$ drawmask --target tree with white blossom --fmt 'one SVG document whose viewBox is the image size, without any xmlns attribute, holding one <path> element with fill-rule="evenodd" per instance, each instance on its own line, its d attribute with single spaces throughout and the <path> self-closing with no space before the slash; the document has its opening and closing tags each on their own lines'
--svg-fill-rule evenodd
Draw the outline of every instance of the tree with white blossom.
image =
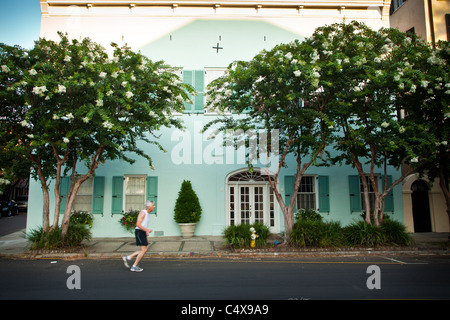
<svg viewBox="0 0 450 320">
<path fill-rule="evenodd" d="M 429 66 L 425 61 L 433 57 L 434 53 L 430 46 L 416 36 L 403 33 L 395 29 L 383 29 L 375 31 L 363 24 L 354 21 L 347 24 L 343 23 L 318 28 L 307 42 L 319 52 L 318 67 L 320 71 L 319 86 L 323 94 L 334 97 L 329 102 L 330 117 L 341 134 L 336 136 L 336 150 L 340 153 L 334 160 L 352 165 L 357 169 L 364 190 L 365 220 L 369 225 L 372 221 L 378 226 L 383 220 L 385 199 L 394 186 L 402 182 L 406 176 L 423 167 L 423 160 L 432 157 L 435 151 L 435 144 L 440 141 L 430 129 L 433 124 L 423 118 L 407 116 L 415 105 L 430 106 L 427 101 L 431 97 L 418 94 L 423 88 L 426 81 L 431 81 L 427 73 Z M 387 170 L 388 165 L 404 169 L 398 179 L 389 184 Z M 375 200 L 372 208 L 369 196 L 369 184 L 374 194 Z M 381 187 L 377 182 L 375 176 L 378 171 L 382 172 Z M 439 101 L 448 109 L 448 100 Z M 444 74 L 448 72 L 446 67 L 438 73 Z"/>
<path fill-rule="evenodd" d="M 59 213 L 61 201 L 59 190 L 62 175 L 70 175 L 70 185 L 61 227 L 63 237 L 67 234 L 71 209 L 80 185 L 92 176 L 99 165 L 108 160 L 120 159 L 133 164 L 131 153 L 144 157 L 153 170 L 152 157 L 137 146 L 140 141 L 156 145 L 161 151 L 165 149 L 158 142 L 158 131 L 162 126 L 182 128 L 182 123 L 171 115 L 174 110 L 180 111 L 184 109 L 184 102 L 193 90 L 190 86 L 183 84 L 170 67 L 161 61 L 153 62 L 144 56 L 113 44 L 114 50 L 113 56 L 109 57 L 104 48 L 87 38 L 81 41 L 69 40 L 67 36 L 60 33 L 60 42 L 41 39 L 35 43 L 35 47 L 29 51 L 16 47 L 2 46 L 0 56 L 0 85 L 3 92 L 0 101 L 3 112 L 0 120 L 2 141 L 7 141 L 5 148 L 19 156 L 30 160 L 33 175 L 41 182 L 44 198 L 43 227 L 45 231 L 59 226 Z M 52 227 L 49 218 L 49 182 L 51 178 L 55 183 L 55 212 Z M 87 167 L 79 171 L 79 165 Z"/>
<path fill-rule="evenodd" d="M 414 35 L 409 35 L 394 29 L 373 30 L 361 23 L 353 21 L 317 28 L 312 36 L 303 41 L 277 46 L 273 50 L 261 52 L 249 62 L 237 61 L 231 64 L 226 75 L 211 83 L 209 93 L 211 107 L 242 114 L 241 118 L 225 117 L 210 124 L 222 123 L 221 130 L 240 128 L 244 131 L 251 128 L 280 129 L 281 162 L 273 184 L 276 197 L 284 215 L 287 237 L 293 222 L 293 210 L 298 189 L 302 176 L 309 165 L 320 163 L 316 159 L 353 165 L 357 170 L 364 190 L 365 222 L 379 226 L 383 220 L 385 197 L 409 174 L 426 169 L 426 164 L 436 160 L 436 146 L 446 151 L 440 159 L 446 159 L 448 169 L 448 130 L 438 129 L 442 134 L 437 134 L 430 119 L 434 119 L 448 128 L 448 111 L 450 88 L 448 77 L 448 47 L 434 50 L 425 42 Z M 294 155 L 297 160 L 294 188 L 289 204 L 284 202 L 276 187 L 277 178 L 288 154 Z M 389 182 L 387 166 L 405 169 L 395 181 Z M 439 119 L 431 116 L 423 117 L 421 107 L 439 113 Z M 369 194 L 370 187 L 376 197 L 372 208 Z M 382 171 L 381 185 L 377 183 L 376 174 Z M 324 151 L 334 149 L 331 157 Z M 434 95 L 439 87 L 439 96 Z"/>
<path fill-rule="evenodd" d="M 207 128 L 220 123 L 219 130 L 245 133 L 249 130 L 263 130 L 267 132 L 269 142 L 272 130 L 276 130 L 279 134 L 279 143 L 280 159 L 276 172 L 267 172 L 269 182 L 283 213 L 285 229 L 285 241 L 289 241 L 290 233 L 293 227 L 297 195 L 301 180 L 308 168 L 313 165 L 326 165 L 327 159 L 326 147 L 331 143 L 333 127 L 327 116 L 328 110 L 328 97 L 319 92 L 318 83 L 319 73 L 316 67 L 317 53 L 309 46 L 297 41 L 287 44 L 281 44 L 268 51 L 263 51 L 248 62 L 242 61 L 233 62 L 228 68 L 225 75 L 210 84 L 208 94 L 209 98 L 208 105 L 217 110 L 242 114 L 240 117 L 231 117 L 227 115 L 209 123 Z M 291 193 L 290 199 L 286 203 L 279 189 L 279 176 L 282 169 L 287 166 L 287 161 L 290 156 L 295 159 L 295 176 L 292 190 L 286 191 Z M 264 151 L 270 158 L 270 147 L 265 150 L 256 150 L 261 153 L 259 157 L 264 157 Z M 241 137 L 232 136 L 231 138 L 246 139 L 245 134 Z"/>
<path fill-rule="evenodd" d="M 24 107 L 23 99 L 18 95 L 11 95 L 11 84 L 20 80 L 22 75 L 18 70 L 10 70 L 11 65 L 20 65 L 19 69 L 27 68 L 29 65 L 25 59 L 22 59 L 22 56 L 26 57 L 27 53 L 24 53 L 22 49 L 18 47 L 9 47 L 0 43 L 0 56 L 3 61 L 10 61 L 10 64 L 2 63 L 0 66 L 0 76 L 3 81 L 0 81 L 0 119 L 11 119 L 9 123 L 2 122 L 0 129 L 0 144 L 3 148 L 0 148 L 0 172 L 5 180 L 3 186 L 18 180 L 27 178 L 29 175 L 30 160 L 27 158 L 18 157 L 15 153 L 10 152 L 9 147 L 7 149 L 9 133 L 15 130 L 14 126 L 22 119 Z M 8 75 L 6 80 L 6 74 Z"/>
<path fill-rule="evenodd" d="M 439 177 L 439 185 L 445 200 L 447 213 L 450 223 L 450 200 L 449 185 L 450 163 L 450 44 L 446 41 L 441 41 L 436 44 L 435 48 L 422 52 L 416 52 L 417 59 L 416 64 L 421 66 L 422 72 L 413 74 L 415 81 L 410 90 L 414 88 L 414 94 L 412 94 L 406 89 L 403 94 L 399 96 L 398 104 L 405 108 L 405 118 L 410 121 L 423 123 L 424 129 L 435 138 L 432 150 L 429 154 L 417 153 L 413 159 L 415 163 L 420 163 L 416 170 L 422 175 L 426 175 L 432 183 Z"/>
</svg>

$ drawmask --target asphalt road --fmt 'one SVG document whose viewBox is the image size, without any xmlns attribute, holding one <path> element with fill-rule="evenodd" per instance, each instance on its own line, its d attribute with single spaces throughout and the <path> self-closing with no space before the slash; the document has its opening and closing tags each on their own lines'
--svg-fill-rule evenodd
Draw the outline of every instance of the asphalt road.
<svg viewBox="0 0 450 320">
<path fill-rule="evenodd" d="M 0 236 L 4 236 L 14 232 L 19 231 L 25 228 L 26 226 L 27 213 L 25 212 L 20 212 L 18 213 L 20 214 L 9 217 L 4 217 L 0 218 Z"/>
<path fill-rule="evenodd" d="M 145 259 L 140 263 L 144 271 L 140 273 L 133 273 L 124 267 L 121 260 L 96 260 L 84 259 L 71 261 L 46 259 L 38 260 L 24 260 L 0 259 L 0 299 L 48 299 L 167 300 L 238 300 L 243 301 L 284 300 L 351 299 L 450 299 L 450 256 L 390 257 L 372 257 L 361 257 L 321 258 L 244 260 L 238 259 L 193 259 L 189 258 L 177 259 Z M 379 288 L 368 289 L 368 282 L 372 286 L 376 284 Z M 374 271 L 368 266 L 377 266 L 379 272 Z"/>
</svg>

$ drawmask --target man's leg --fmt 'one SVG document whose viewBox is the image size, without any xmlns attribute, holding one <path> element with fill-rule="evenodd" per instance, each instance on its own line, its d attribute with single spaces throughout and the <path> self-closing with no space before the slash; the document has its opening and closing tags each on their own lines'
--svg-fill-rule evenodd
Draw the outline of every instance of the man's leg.
<svg viewBox="0 0 450 320">
<path fill-rule="evenodd" d="M 137 255 L 137 257 L 133 265 L 131 266 L 130 271 L 136 272 L 140 272 L 144 270 L 143 269 L 139 267 L 138 268 L 138 264 L 142 258 L 145 254 L 148 248 L 148 246 L 143 246 L 139 247 L 141 248 Z"/>
<path fill-rule="evenodd" d="M 128 256 L 129 259 L 131 259 L 137 256 L 141 251 L 142 250 L 139 250 L 135 252 Z"/>
<path fill-rule="evenodd" d="M 140 245 L 140 250 L 136 251 L 130 255 L 122 257 L 124 264 L 127 268 L 130 268 L 130 262 L 132 258 L 137 257 L 141 254 L 141 255 L 136 261 L 134 265 L 135 266 L 137 266 L 138 262 L 140 261 L 147 250 L 148 248 L 148 243 L 145 234 L 139 230 L 135 230 L 136 243 L 139 247 Z M 143 248 L 145 246 L 145 250 L 142 254 Z"/>
<path fill-rule="evenodd" d="M 135 252 L 133 255 L 136 253 L 137 253 L 136 255 L 137 257 L 133 266 L 137 266 L 147 251 L 148 250 L 148 246 L 140 246 L 140 251 Z"/>
</svg>

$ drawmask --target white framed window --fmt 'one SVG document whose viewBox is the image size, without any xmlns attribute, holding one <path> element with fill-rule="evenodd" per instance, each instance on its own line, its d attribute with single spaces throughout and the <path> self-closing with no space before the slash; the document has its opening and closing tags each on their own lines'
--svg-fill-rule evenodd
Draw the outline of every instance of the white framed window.
<svg viewBox="0 0 450 320">
<path fill-rule="evenodd" d="M 205 68 L 205 87 L 206 87 L 213 81 L 224 75 L 227 69 L 228 68 L 222 67 L 211 67 L 209 68 Z"/>
<path fill-rule="evenodd" d="M 204 80 L 205 86 L 205 101 L 209 101 L 209 96 L 207 96 L 207 86 L 213 81 L 224 75 L 227 69 L 228 68 L 222 67 L 208 67 L 210 68 L 205 68 L 205 82 Z M 218 112 L 214 109 L 208 106 L 206 110 L 205 109 L 206 114 L 217 114 Z"/>
<path fill-rule="evenodd" d="M 146 181 L 147 175 L 124 175 L 124 210 L 126 211 L 137 210 L 141 210 L 145 204 L 146 198 L 145 200 L 146 194 Z"/>
<path fill-rule="evenodd" d="M 390 13 L 390 14 L 394 13 L 397 10 L 404 4 L 408 1 L 406 0 L 395 0 L 391 2 Z"/>
<path fill-rule="evenodd" d="M 77 193 L 73 206 L 72 210 L 75 211 L 84 211 L 91 212 L 92 210 L 93 188 L 93 186 L 94 178 L 92 177 L 82 183 Z"/>
<path fill-rule="evenodd" d="M 370 207 L 373 209 L 375 204 L 375 195 L 372 183 L 369 176 L 365 176 L 368 186 L 368 190 Z M 360 181 L 360 187 L 361 207 L 362 211 L 366 211 L 366 205 L 364 197 L 364 188 L 361 178 Z M 377 175 L 374 176 L 376 186 L 378 187 L 379 185 L 379 178 L 381 178 Z"/>
<path fill-rule="evenodd" d="M 181 67 L 176 67 L 172 69 L 171 72 L 179 77 L 179 82 L 182 83 L 183 81 L 183 68 Z M 177 111 L 172 108 L 171 109 L 171 114 L 174 115 L 181 115 L 182 113 Z"/>
<path fill-rule="evenodd" d="M 316 201 L 317 197 L 316 176 L 303 176 L 298 190 L 297 197 L 297 208 L 305 209 L 309 209 L 316 210 L 317 208 Z"/>
</svg>

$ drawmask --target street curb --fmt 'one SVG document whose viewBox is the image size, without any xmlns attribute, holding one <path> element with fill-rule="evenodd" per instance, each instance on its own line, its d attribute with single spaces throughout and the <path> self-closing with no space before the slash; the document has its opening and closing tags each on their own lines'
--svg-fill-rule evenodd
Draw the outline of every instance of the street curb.
<svg viewBox="0 0 450 320">
<path fill-rule="evenodd" d="M 447 249 L 427 249 L 413 248 L 409 250 L 384 250 L 374 248 L 376 249 L 358 250 L 350 250 L 328 251 L 323 250 L 285 251 L 272 252 L 264 251 L 253 251 L 247 250 L 243 252 L 218 251 L 212 252 L 147 252 L 143 259 L 162 258 L 218 258 L 222 259 L 255 258 L 283 258 L 321 256 L 327 257 L 336 256 L 355 256 L 392 255 L 431 255 L 450 256 L 450 251 Z M 29 252 L 27 253 L 22 253 L 0 254 L 0 259 L 4 258 L 29 259 L 90 259 L 120 259 L 124 253 L 100 253 L 78 252 L 37 253 Z"/>
<path fill-rule="evenodd" d="M 278 246 L 271 246 L 261 249 L 256 248 L 234 249 L 228 246 L 218 237 L 211 237 L 203 236 L 193 239 L 186 239 L 178 237 L 152 238 L 152 249 L 146 252 L 144 259 L 185 258 L 209 258 L 222 259 L 263 258 L 316 257 L 346 256 L 401 255 L 438 255 L 445 256 L 450 255 L 450 247 L 448 241 L 448 233 L 437 234 L 417 234 L 418 239 L 409 246 L 352 247 L 336 248 L 313 248 L 309 247 L 301 248 Z M 23 236 L 23 232 L 20 231 L 0 238 L 0 258 L 21 259 L 119 259 L 124 255 L 135 250 L 133 245 L 134 239 L 129 237 L 119 238 L 96 238 L 80 247 L 64 249 L 48 250 L 30 250 L 30 244 L 26 242 Z M 186 244 L 191 245 L 186 248 Z"/>
</svg>

